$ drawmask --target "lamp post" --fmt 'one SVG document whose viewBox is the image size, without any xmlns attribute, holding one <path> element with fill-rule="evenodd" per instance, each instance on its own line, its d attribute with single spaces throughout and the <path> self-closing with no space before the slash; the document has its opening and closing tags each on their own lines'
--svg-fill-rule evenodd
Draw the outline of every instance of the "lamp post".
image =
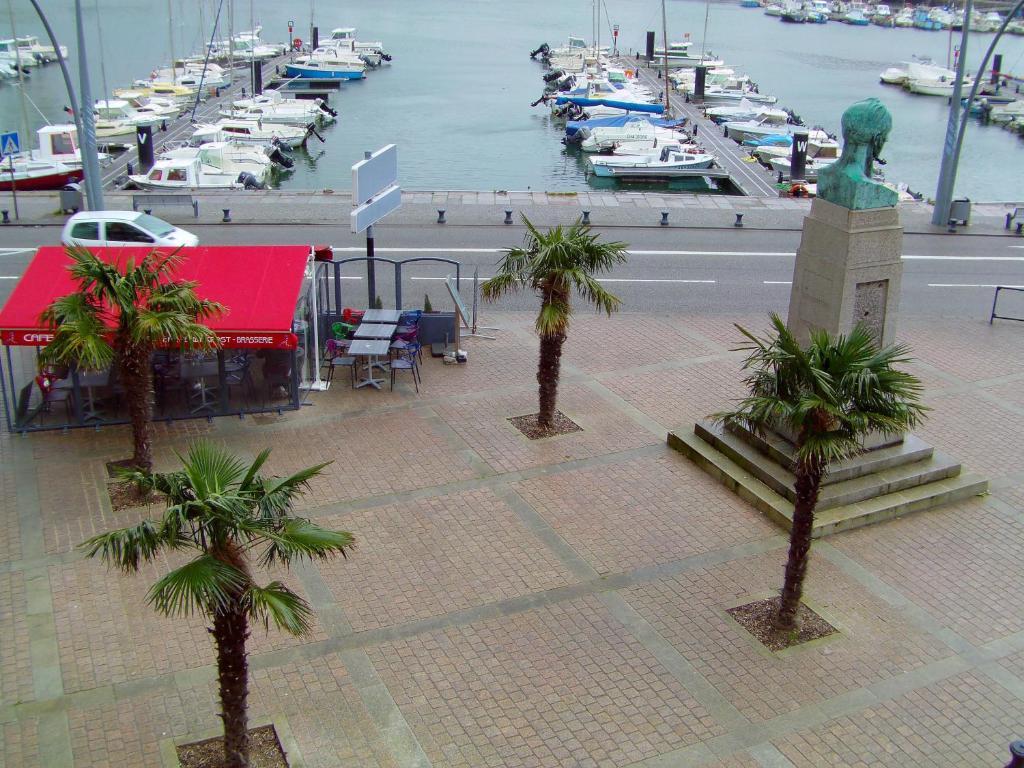
<svg viewBox="0 0 1024 768">
<path fill-rule="evenodd" d="M 963 80 L 965 75 L 967 46 L 973 0 L 966 0 L 964 8 L 964 18 L 955 78 L 936 193 L 932 221 L 933 225 L 945 225 L 948 221 L 956 173 L 957 156 L 956 143 L 961 121 L 966 121 L 967 114 L 961 115 L 961 104 Z"/>
<path fill-rule="evenodd" d="M 81 103 L 81 128 L 80 144 L 87 196 L 90 210 L 99 210 L 104 208 L 103 194 L 97 153 L 93 104 L 88 74 L 87 55 L 82 15 L 81 0 L 75 0 L 75 13 L 77 36 Z"/>
</svg>

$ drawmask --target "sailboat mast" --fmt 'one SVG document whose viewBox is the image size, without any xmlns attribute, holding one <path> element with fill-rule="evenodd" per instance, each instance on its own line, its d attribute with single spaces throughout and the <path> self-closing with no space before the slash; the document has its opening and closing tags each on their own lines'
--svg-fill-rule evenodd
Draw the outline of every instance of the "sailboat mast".
<svg viewBox="0 0 1024 768">
<path fill-rule="evenodd" d="M 706 48 L 706 42 L 710 8 L 710 0 L 706 0 L 705 15 L 704 26 L 701 45 L 701 66 L 703 66 Z"/>
<path fill-rule="evenodd" d="M 175 83 L 176 77 L 175 50 L 174 43 L 173 16 L 173 0 L 167 0 L 168 26 L 170 63 L 171 71 L 171 83 Z"/>
<path fill-rule="evenodd" d="M 234 9 L 233 0 L 228 0 L 228 37 L 229 59 L 229 85 L 233 85 L 234 79 L 234 28 L 233 24 L 234 14 Z"/>
<path fill-rule="evenodd" d="M 665 111 L 667 117 L 671 110 L 670 95 L 669 66 L 669 43 L 667 35 L 667 17 L 666 13 L 665 0 L 661 0 L 661 5 L 663 28 L 663 37 L 664 55 L 663 59 L 664 77 Z"/>
</svg>

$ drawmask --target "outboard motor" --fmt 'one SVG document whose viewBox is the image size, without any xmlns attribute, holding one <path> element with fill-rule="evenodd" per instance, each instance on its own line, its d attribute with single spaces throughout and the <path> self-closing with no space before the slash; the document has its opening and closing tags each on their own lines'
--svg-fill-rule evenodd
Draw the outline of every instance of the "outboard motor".
<svg viewBox="0 0 1024 768">
<path fill-rule="evenodd" d="M 542 79 L 546 82 L 550 83 L 551 82 L 557 80 L 566 74 L 563 69 L 556 69 L 542 75 Z"/>
<path fill-rule="evenodd" d="M 332 117 L 337 117 L 338 114 L 337 111 L 329 107 L 327 103 L 323 100 L 318 98 L 313 101 L 318 106 L 320 110 Z"/>
<path fill-rule="evenodd" d="M 243 185 L 244 189 L 249 190 L 263 189 L 264 185 L 258 181 L 254 175 L 248 172 L 243 171 L 239 175 L 235 182 Z"/>
<path fill-rule="evenodd" d="M 291 169 L 294 165 L 294 160 L 283 153 L 280 146 L 274 144 L 267 154 L 270 160 L 276 165 L 286 169 Z"/>
<path fill-rule="evenodd" d="M 550 46 L 546 43 L 542 43 L 539 47 L 530 53 L 530 58 L 534 60 L 539 53 L 542 56 L 546 56 L 550 51 Z"/>
<path fill-rule="evenodd" d="M 391 62 L 393 58 L 393 56 L 387 53 L 383 52 L 382 51 L 381 56 L 382 61 Z"/>
<path fill-rule="evenodd" d="M 287 144 L 283 142 L 278 138 L 274 137 L 271 141 L 271 146 L 277 149 L 285 154 L 291 154 L 291 147 Z"/>
</svg>

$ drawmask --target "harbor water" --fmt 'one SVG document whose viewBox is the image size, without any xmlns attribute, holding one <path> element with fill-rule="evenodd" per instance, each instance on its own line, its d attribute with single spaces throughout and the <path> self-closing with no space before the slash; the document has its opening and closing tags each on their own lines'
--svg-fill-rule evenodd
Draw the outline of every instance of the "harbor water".
<svg viewBox="0 0 1024 768">
<path fill-rule="evenodd" d="M 570 34 L 592 38 L 591 1 L 500 0 L 389 0 L 384 4 L 319 0 L 314 4 L 235 0 L 233 28 L 238 32 L 260 23 L 265 41 L 285 41 L 292 20 L 296 36 L 308 42 L 311 11 L 324 39 L 334 27 L 356 26 L 360 40 L 380 40 L 395 60 L 361 81 L 345 83 L 331 101 L 341 118 L 323 132 L 326 144 L 312 139 L 306 152 L 297 151 L 295 169 L 279 183 L 284 189 L 348 189 L 351 166 L 368 150 L 392 142 L 399 145 L 401 182 L 406 189 L 568 191 L 589 188 L 585 160 L 561 147 L 562 125 L 551 118 L 546 108 L 528 106 L 542 93 L 541 67 L 527 56 L 538 44 L 562 45 Z M 756 81 L 762 93 L 771 93 L 808 123 L 838 133 L 841 112 L 852 102 L 871 95 L 881 98 L 894 115 L 894 129 L 884 152 L 886 178 L 929 196 L 934 192 L 948 112 L 946 99 L 915 95 L 878 83 L 879 72 L 913 56 L 928 56 L 943 66 L 960 33 L 850 26 L 839 23 L 790 25 L 734 2 L 710 4 L 688 0 L 672 0 L 668 5 L 669 38 L 682 39 L 687 32 L 700 49 L 707 10 L 707 49 Z M 217 2 L 170 0 L 172 19 L 168 25 L 168 0 L 83 0 L 93 98 L 145 76 L 168 61 L 173 40 L 176 55 L 197 53 L 209 37 Z M 979 202 L 1024 198 L 1024 142 L 1009 132 L 971 120 L 955 192 Z M 646 30 L 661 30 L 661 12 L 658 0 L 605 0 L 610 19 L 601 19 L 601 43 L 611 43 L 609 21 L 620 26 L 620 52 L 641 49 Z M 65 120 L 66 91 L 57 65 L 33 69 L 26 86 L 28 128 Z M 17 88 L 8 82 L 0 86 L 0 130 L 22 130 L 25 121 Z M 71 2 L 50 4 L 51 21 L 77 70 Z M 1007 36 L 999 45 L 1004 71 L 1024 76 L 1024 38 Z M 44 35 L 29 3 L 16 2 L 14 14 L 18 34 Z M 993 35 L 972 33 L 966 59 L 975 68 Z M 9 20 L 0 15 L 0 30 L 9 37 Z M 226 10 L 217 37 L 227 37 Z M 240 74 L 239 89 L 249 78 Z"/>
</svg>

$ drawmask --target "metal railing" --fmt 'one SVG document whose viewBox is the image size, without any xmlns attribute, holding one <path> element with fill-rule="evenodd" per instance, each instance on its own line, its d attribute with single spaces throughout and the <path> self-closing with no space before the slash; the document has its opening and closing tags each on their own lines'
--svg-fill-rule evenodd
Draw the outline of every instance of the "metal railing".
<svg viewBox="0 0 1024 768">
<path fill-rule="evenodd" d="M 994 319 L 1000 319 L 1024 322 L 1024 317 L 1016 317 L 996 314 L 997 306 L 1001 291 L 1011 291 L 1024 293 L 1024 288 L 1013 286 L 996 286 L 991 310 L 989 323 L 992 324 Z"/>
</svg>

